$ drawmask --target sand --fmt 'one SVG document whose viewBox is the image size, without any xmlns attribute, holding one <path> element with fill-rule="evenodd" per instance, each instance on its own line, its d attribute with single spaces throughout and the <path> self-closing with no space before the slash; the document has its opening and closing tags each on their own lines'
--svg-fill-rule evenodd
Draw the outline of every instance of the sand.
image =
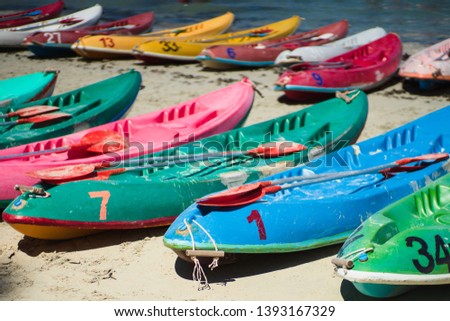
<svg viewBox="0 0 450 321">
<path fill-rule="evenodd" d="M 111 231 L 73 240 L 54 242 L 32 239 L 19 234 L 4 222 L 0 222 L 0 300 L 139 300 L 161 301 L 184 300 L 275 300 L 279 301 L 298 300 L 364 300 L 368 299 L 357 292 L 351 284 L 335 276 L 330 261 L 339 249 L 340 245 L 297 253 L 255 256 L 234 264 L 220 266 L 213 271 L 206 271 L 211 289 L 198 291 L 196 283 L 192 281 L 192 265 L 181 260 L 169 249 L 163 246 L 162 237 L 167 228 L 159 228 L 125 231 Z M 32 58 L 32 54 L 27 51 L 0 53 L 0 79 L 47 69 L 59 69 L 60 73 L 55 94 L 62 93 L 118 74 L 132 68 L 142 73 L 144 86 L 127 116 L 133 116 L 179 103 L 237 81 L 246 76 L 252 80 L 264 97 L 256 97 L 255 103 L 246 125 L 252 124 L 292 112 L 310 105 L 310 103 L 286 103 L 280 92 L 273 91 L 273 85 L 277 78 L 278 70 L 272 69 L 229 71 L 225 72 L 205 71 L 197 64 L 162 66 L 145 66 L 134 60 L 87 62 L 77 57 L 54 60 L 41 60 Z M 449 90 L 434 92 L 426 95 L 406 90 L 400 79 L 395 78 L 383 88 L 369 94 L 369 116 L 360 140 L 372 137 L 450 104 Z M 395 299 L 400 300 L 450 300 L 450 286 L 435 286 L 413 291 Z M 418 50 L 416 45 L 405 46 L 405 52 L 411 54 Z"/>
</svg>

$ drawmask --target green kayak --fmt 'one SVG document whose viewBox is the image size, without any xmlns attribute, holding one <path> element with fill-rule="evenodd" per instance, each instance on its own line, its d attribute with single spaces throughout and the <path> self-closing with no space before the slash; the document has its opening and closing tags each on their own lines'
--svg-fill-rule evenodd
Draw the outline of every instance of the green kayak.
<svg viewBox="0 0 450 321">
<path fill-rule="evenodd" d="M 424 285 L 450 284 L 450 173 L 431 184 L 385 208 L 372 216 L 356 229 L 344 244 L 337 257 L 332 261 L 336 266 L 336 274 L 352 282 L 361 293 L 374 297 L 390 297 L 399 295 L 417 286 Z"/>
<path fill-rule="evenodd" d="M 59 107 L 56 111 L 25 118 L 18 116 L 0 118 L 0 148 L 6 148 L 66 135 L 88 128 L 99 125 L 119 119 L 131 106 L 140 90 L 141 76 L 139 72 L 132 70 L 128 72 L 72 91 L 13 107 L 1 109 L 0 116 L 22 109 L 34 106 L 41 108 L 45 106 L 52 106 Z"/>
<path fill-rule="evenodd" d="M 368 97 L 361 91 L 355 91 L 342 98 L 334 98 L 282 117 L 227 132 L 147 156 L 145 159 L 133 159 L 126 166 L 95 170 L 83 167 L 54 169 L 45 173 L 34 173 L 47 181 L 33 188 L 28 188 L 6 208 L 2 217 L 19 232 L 32 237 L 44 239 L 67 239 L 110 229 L 129 229 L 168 225 L 186 208 L 197 199 L 205 195 L 261 178 L 300 164 L 327 152 L 336 150 L 356 141 L 365 124 L 368 111 Z M 67 182 L 73 178 L 78 181 Z"/>
<path fill-rule="evenodd" d="M 50 96 L 54 89 L 58 74 L 58 71 L 46 71 L 42 72 L 38 72 L 9 78 L 0 80 L 0 110 L 5 110 L 6 107 L 16 106 L 35 100 L 44 98 Z"/>
</svg>

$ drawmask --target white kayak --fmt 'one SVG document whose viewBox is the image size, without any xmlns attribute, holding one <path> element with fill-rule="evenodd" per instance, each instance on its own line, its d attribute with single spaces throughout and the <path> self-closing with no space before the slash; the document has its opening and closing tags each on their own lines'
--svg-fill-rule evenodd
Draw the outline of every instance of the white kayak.
<svg viewBox="0 0 450 321">
<path fill-rule="evenodd" d="M 54 33 L 65 30 L 70 30 L 95 25 L 102 15 L 102 6 L 97 4 L 92 7 L 57 18 L 38 22 L 12 28 L 0 29 L 0 48 L 17 48 L 22 46 L 22 41 L 29 35 L 35 32 L 47 32 Z"/>
<path fill-rule="evenodd" d="M 387 33 L 382 27 L 375 27 L 336 41 L 318 46 L 314 46 L 300 47 L 292 51 L 290 50 L 286 50 L 280 53 L 276 59 L 274 64 L 279 65 L 288 66 L 296 63 L 318 61 L 324 61 L 359 47 L 376 40 L 386 35 Z"/>
</svg>

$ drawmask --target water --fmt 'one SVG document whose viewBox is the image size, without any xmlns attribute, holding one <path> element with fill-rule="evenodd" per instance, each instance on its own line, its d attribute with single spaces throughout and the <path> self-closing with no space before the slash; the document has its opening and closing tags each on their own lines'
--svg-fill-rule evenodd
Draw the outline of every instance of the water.
<svg viewBox="0 0 450 321">
<path fill-rule="evenodd" d="M 298 30 L 303 31 L 311 30 L 342 19 L 347 19 L 350 23 L 349 35 L 372 27 L 379 26 L 390 32 L 395 32 L 400 35 L 403 42 L 412 42 L 429 45 L 439 42 L 450 37 L 450 0 L 431 1 L 373 0 L 317 0 L 313 1 L 287 0 L 276 1 L 262 0 L 225 1 L 217 0 L 190 1 L 172 0 L 79 0 L 75 1 L 65 0 L 66 8 L 63 14 L 83 9 L 98 3 L 102 5 L 104 9 L 102 21 L 110 21 L 147 11 L 154 11 L 156 15 L 154 30 L 176 27 L 208 19 L 230 11 L 235 14 L 235 22 L 230 31 L 256 27 L 295 15 L 305 18 Z M 32 8 L 55 0 L 0 0 L 0 10 L 20 10 Z"/>
</svg>

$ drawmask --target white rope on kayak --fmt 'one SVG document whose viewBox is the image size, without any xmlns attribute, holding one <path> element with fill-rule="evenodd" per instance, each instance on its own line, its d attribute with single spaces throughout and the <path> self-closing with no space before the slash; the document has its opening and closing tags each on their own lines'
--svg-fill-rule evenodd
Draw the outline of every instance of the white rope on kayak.
<svg viewBox="0 0 450 321">
<path fill-rule="evenodd" d="M 191 259 L 194 263 L 194 268 L 192 272 L 192 279 L 196 282 L 198 282 L 198 290 L 210 289 L 209 283 L 205 273 L 200 262 L 196 256 L 192 256 Z M 189 236 L 191 237 L 192 249 L 194 252 L 195 250 L 195 246 L 194 235 L 185 218 L 184 220 L 184 224 L 189 232 Z"/>
<path fill-rule="evenodd" d="M 199 283 L 198 290 L 203 290 L 207 288 L 209 289 L 210 287 L 205 273 L 200 263 L 200 262 L 196 256 L 192 256 L 191 259 L 193 260 L 194 264 L 193 275 L 192 273 L 193 280 Z M 192 250 L 195 250 L 195 243 L 193 234 L 191 229 L 189 225 L 186 220 L 187 219 L 184 219 L 184 223 L 188 230 L 189 234 L 191 238 L 192 248 Z"/>
<path fill-rule="evenodd" d="M 336 91 L 335 96 L 342 99 L 347 103 L 349 103 L 353 100 L 359 95 L 361 91 L 357 89 L 356 90 L 346 91 L 344 92 Z M 352 96 L 349 96 L 354 93 L 356 93 Z"/>
<path fill-rule="evenodd" d="M 196 255 L 192 255 L 191 258 L 194 263 L 194 267 L 192 277 L 193 275 L 193 280 L 198 282 L 199 284 L 198 290 L 210 289 L 210 287 L 205 273 L 201 265 L 199 260 Z M 218 266 L 219 258 L 224 255 L 218 249 L 216 243 L 210 234 L 201 224 L 194 220 L 192 220 L 192 223 L 196 224 L 207 236 L 211 241 L 213 243 L 216 254 L 213 254 L 213 261 L 207 266 L 212 270 Z M 186 219 L 184 219 L 184 223 L 189 233 L 191 239 L 192 247 L 192 251 L 196 252 L 195 246 L 195 242 L 193 232 L 190 227 Z"/>
<path fill-rule="evenodd" d="M 206 234 L 213 244 L 216 252 L 218 252 L 218 249 L 216 244 L 214 240 L 205 228 L 198 223 L 197 221 L 193 220 L 191 221 L 201 228 L 204 233 Z M 212 270 L 218 266 L 218 263 L 219 257 L 215 257 L 210 265 L 207 266 Z"/>
</svg>

